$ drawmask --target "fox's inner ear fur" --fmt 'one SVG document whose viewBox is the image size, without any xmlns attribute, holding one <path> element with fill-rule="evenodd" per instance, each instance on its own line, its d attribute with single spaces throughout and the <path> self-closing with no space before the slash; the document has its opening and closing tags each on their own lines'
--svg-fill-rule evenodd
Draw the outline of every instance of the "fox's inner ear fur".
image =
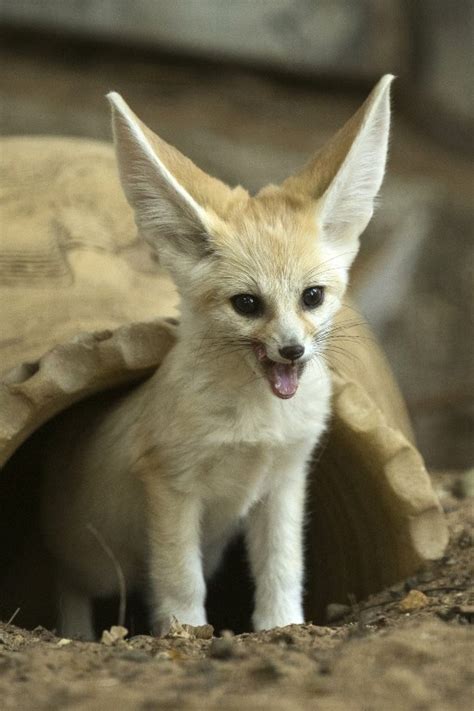
<svg viewBox="0 0 474 711">
<path fill-rule="evenodd" d="M 112 107 L 112 121 L 115 146 L 122 185 L 129 204 L 134 209 L 136 222 L 140 232 L 149 243 L 156 249 L 164 264 L 174 271 L 181 266 L 186 268 L 210 251 L 208 231 L 212 221 L 211 211 L 206 210 L 184 186 L 177 176 L 185 176 L 188 182 L 199 182 L 202 172 L 189 160 L 150 131 L 133 113 L 119 94 L 113 92 L 106 95 Z"/>
<path fill-rule="evenodd" d="M 385 169 L 388 145 L 390 117 L 389 91 L 393 75 L 384 75 L 360 109 L 300 173 L 285 181 L 282 187 L 292 192 L 298 192 L 316 201 L 316 218 L 323 240 L 347 256 L 343 261 L 345 266 L 349 267 L 358 250 L 358 238 L 369 222 L 373 213 L 375 199 L 381 185 Z"/>
</svg>

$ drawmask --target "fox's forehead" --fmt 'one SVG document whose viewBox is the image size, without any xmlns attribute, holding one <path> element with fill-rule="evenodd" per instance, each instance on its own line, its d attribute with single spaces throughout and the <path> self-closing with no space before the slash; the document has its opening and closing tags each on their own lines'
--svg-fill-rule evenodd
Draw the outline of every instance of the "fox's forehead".
<svg viewBox="0 0 474 711">
<path fill-rule="evenodd" d="M 324 264 L 328 258 L 327 252 L 319 236 L 314 211 L 302 209 L 289 210 L 276 204 L 271 212 L 260 205 L 249 210 L 243 210 L 218 225 L 212 236 L 212 245 L 215 251 L 214 267 L 211 273 L 212 285 L 219 291 L 229 295 L 236 293 L 252 293 L 278 300 L 288 297 L 292 300 L 306 287 L 324 282 Z"/>
<path fill-rule="evenodd" d="M 237 210 L 218 223 L 213 231 L 212 239 L 217 255 L 220 275 L 239 288 L 256 288 L 260 291 L 287 290 L 300 289 L 301 284 L 314 284 L 322 265 L 328 256 L 319 235 L 314 207 L 272 196 L 251 198 Z"/>
<path fill-rule="evenodd" d="M 237 200 L 230 205 L 223 216 L 225 224 L 235 233 L 246 235 L 250 237 L 255 234 L 265 235 L 279 239 L 283 239 L 291 233 L 303 234 L 309 231 L 314 231 L 315 225 L 314 205 L 309 204 L 309 201 L 303 201 L 289 195 L 277 187 L 269 186 L 254 197 L 248 196 L 244 199 Z"/>
</svg>

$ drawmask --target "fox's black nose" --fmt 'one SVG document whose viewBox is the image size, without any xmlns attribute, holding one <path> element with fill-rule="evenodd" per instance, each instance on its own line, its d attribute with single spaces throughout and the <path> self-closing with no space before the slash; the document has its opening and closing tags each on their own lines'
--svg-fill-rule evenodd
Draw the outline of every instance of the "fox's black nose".
<svg viewBox="0 0 474 711">
<path fill-rule="evenodd" d="M 304 354 L 305 350 L 304 346 L 300 345 L 293 345 L 291 346 L 286 346 L 279 349 L 279 352 L 282 357 L 292 361 L 300 358 Z"/>
</svg>

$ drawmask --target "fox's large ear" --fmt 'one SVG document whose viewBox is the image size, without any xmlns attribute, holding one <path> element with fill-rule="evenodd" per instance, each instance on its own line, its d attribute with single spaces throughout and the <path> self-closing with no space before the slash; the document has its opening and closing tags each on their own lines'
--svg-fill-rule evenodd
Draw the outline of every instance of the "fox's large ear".
<svg viewBox="0 0 474 711">
<path fill-rule="evenodd" d="M 185 270 L 212 250 L 209 237 L 213 221 L 217 219 L 211 203 L 231 192 L 223 183 L 208 176 L 174 148 L 158 137 L 136 117 L 119 94 L 113 92 L 106 95 L 112 107 L 112 123 L 117 158 L 122 185 L 129 203 L 134 210 L 136 222 L 141 234 L 157 251 L 164 265 L 173 272 Z"/>
<path fill-rule="evenodd" d="M 307 196 L 316 201 L 316 218 L 324 241 L 345 255 L 344 265 L 349 267 L 358 250 L 358 238 L 367 225 L 373 213 L 375 199 L 381 185 L 385 169 L 388 145 L 390 118 L 389 88 L 394 76 L 385 75 L 378 83 L 360 109 L 300 173 L 285 181 L 283 188 Z"/>
</svg>

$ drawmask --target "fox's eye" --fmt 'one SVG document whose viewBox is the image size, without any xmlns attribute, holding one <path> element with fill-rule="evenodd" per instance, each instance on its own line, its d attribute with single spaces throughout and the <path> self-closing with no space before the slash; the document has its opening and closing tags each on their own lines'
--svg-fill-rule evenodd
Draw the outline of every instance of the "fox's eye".
<svg viewBox="0 0 474 711">
<path fill-rule="evenodd" d="M 308 309 L 313 309 L 321 305 L 324 300 L 325 290 L 323 286 L 314 286 L 308 288 L 304 290 L 302 295 L 302 299 L 304 306 Z"/>
<path fill-rule="evenodd" d="M 252 316 L 259 316 L 263 310 L 263 304 L 261 299 L 256 296 L 248 294 L 239 294 L 232 297 L 230 300 L 235 311 L 241 315 Z"/>
</svg>

